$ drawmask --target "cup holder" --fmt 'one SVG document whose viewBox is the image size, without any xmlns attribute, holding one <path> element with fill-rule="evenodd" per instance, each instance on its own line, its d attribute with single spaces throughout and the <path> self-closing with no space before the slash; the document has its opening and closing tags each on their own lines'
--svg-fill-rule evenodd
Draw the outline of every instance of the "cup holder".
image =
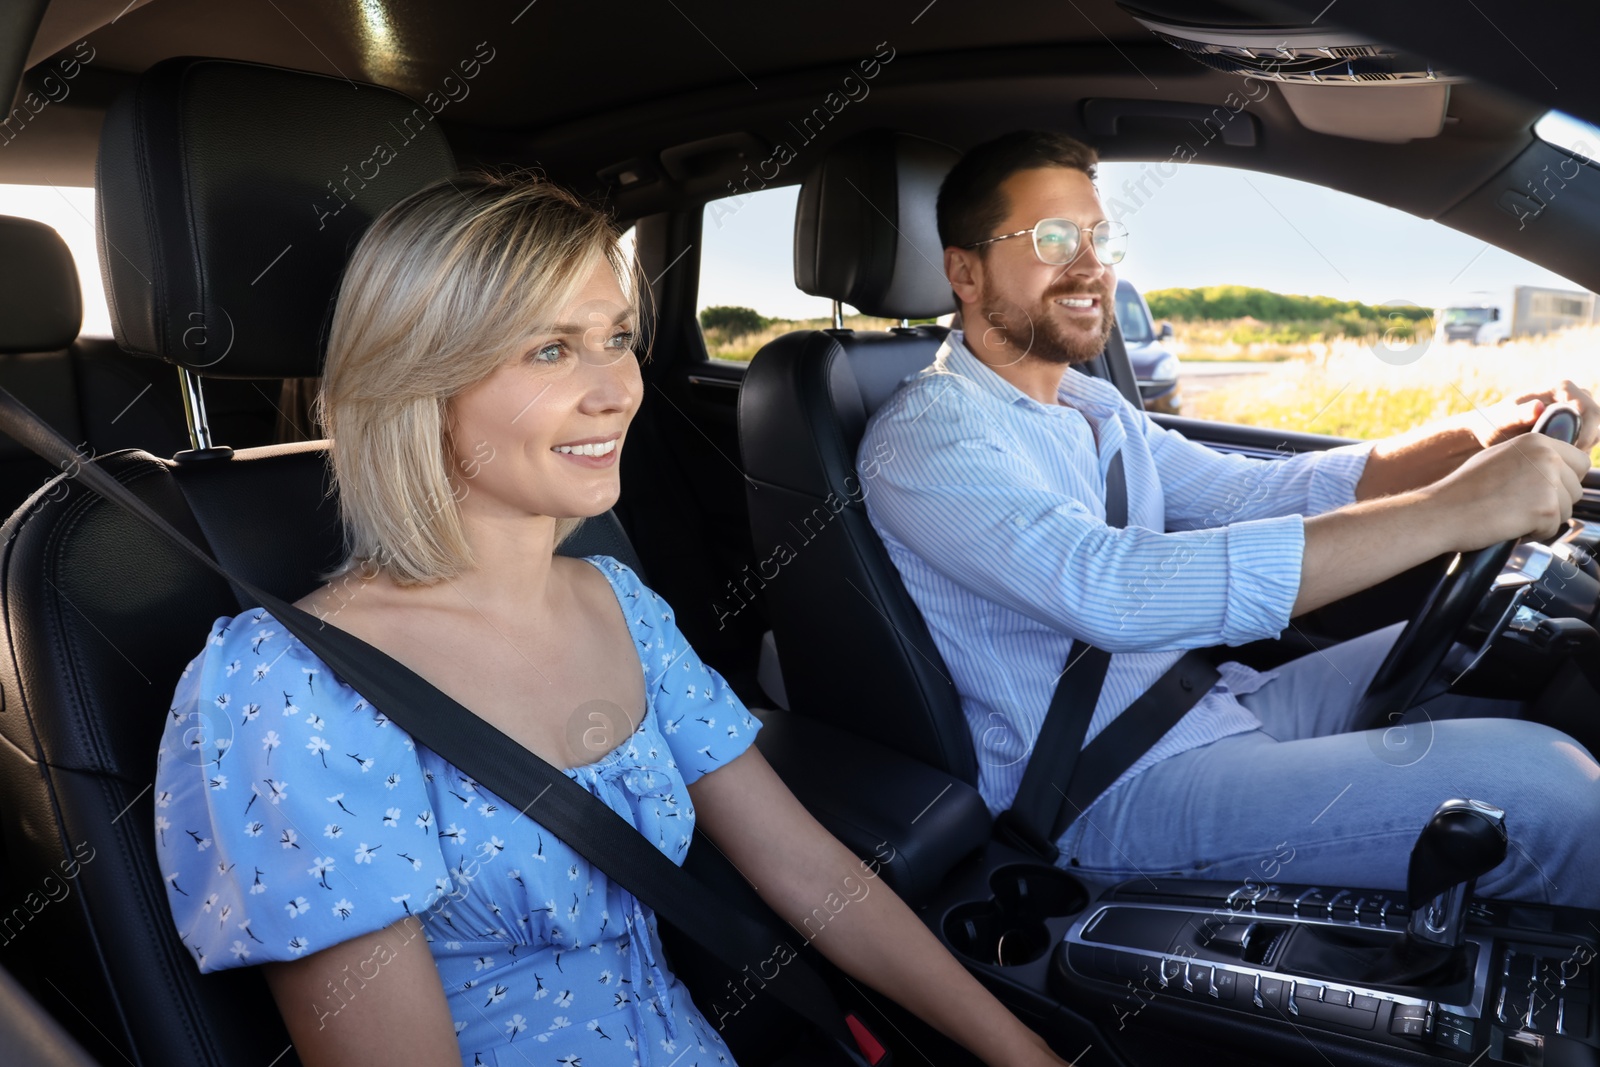
<svg viewBox="0 0 1600 1067">
<path fill-rule="evenodd" d="M 993 900 L 964 903 L 949 911 L 944 922 L 945 937 L 958 952 L 981 963 L 1003 966 L 1015 966 L 1030 963 L 1044 956 L 1051 946 L 1051 934 L 1045 919 L 1073 915 L 1087 904 L 1088 894 L 1074 877 L 1056 868 L 1025 864 L 1012 864 L 997 869 L 990 878 Z"/>
<path fill-rule="evenodd" d="M 1063 917 L 1077 914 L 1088 903 L 1088 894 L 1080 882 L 1070 874 L 1058 868 L 1031 864 L 1010 864 L 999 868 L 991 875 L 990 886 L 998 903 L 1009 911 L 1032 918 Z"/>
</svg>

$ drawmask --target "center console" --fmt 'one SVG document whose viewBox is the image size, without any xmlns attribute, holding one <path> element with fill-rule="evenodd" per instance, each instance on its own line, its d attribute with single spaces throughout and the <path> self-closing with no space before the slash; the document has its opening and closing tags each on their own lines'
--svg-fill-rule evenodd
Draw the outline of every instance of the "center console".
<svg viewBox="0 0 1600 1067">
<path fill-rule="evenodd" d="M 1586 911 L 1471 899 L 1464 902 L 1460 941 L 1446 957 L 1419 953 L 1410 930 L 1415 919 L 1404 892 L 1338 886 L 1140 878 L 1096 892 L 1067 870 L 1037 863 L 995 842 L 964 866 L 924 915 L 944 941 L 1005 1001 L 1036 1026 L 1075 1030 L 1065 1042 L 1083 1043 L 1085 1028 L 1130 1060 L 1171 1059 L 1185 1052 L 1181 1034 L 1204 1038 L 1206 1053 L 1191 1045 L 1188 1052 L 1210 1062 L 1226 1046 L 1228 1062 L 1309 1063 L 1436 1061 L 1528 1065 L 1599 1064 L 1593 969 L 1600 933 Z"/>
</svg>

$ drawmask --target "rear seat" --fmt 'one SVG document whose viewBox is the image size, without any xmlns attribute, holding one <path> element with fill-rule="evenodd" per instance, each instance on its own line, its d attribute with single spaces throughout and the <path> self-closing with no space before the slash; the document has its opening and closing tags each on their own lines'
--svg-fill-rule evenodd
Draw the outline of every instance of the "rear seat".
<svg viewBox="0 0 1600 1067">
<path fill-rule="evenodd" d="M 90 456 L 136 447 L 163 458 L 190 447 L 176 369 L 164 362 L 129 357 L 109 338 L 79 337 L 82 315 L 79 279 L 71 252 L 53 228 L 32 220 L 0 216 L 0 384 Z M 209 420 L 221 439 L 239 447 L 271 443 L 282 436 L 280 382 L 220 381 L 206 391 Z M 5 435 L 0 435 L 0 519 L 10 514 L 57 471 Z"/>
</svg>

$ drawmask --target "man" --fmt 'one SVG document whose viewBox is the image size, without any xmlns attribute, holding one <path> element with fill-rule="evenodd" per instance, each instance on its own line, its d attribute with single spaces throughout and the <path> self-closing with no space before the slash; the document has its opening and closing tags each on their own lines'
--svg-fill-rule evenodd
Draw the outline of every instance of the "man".
<svg viewBox="0 0 1600 1067">
<path fill-rule="evenodd" d="M 994 813 L 1010 806 L 1068 652 L 1086 641 L 1113 654 L 1086 740 L 1091 740 L 1187 650 L 1278 637 L 1293 618 L 1443 554 L 1558 530 L 1579 498 L 1589 449 L 1600 439 L 1600 406 L 1572 382 L 1396 438 L 1270 461 L 1218 454 L 1156 425 L 1108 383 L 1070 369 L 1100 354 L 1113 324 L 1114 263 L 1125 239 L 1095 195 L 1093 149 L 1062 135 L 1022 130 L 974 148 L 944 180 L 937 207 L 944 263 L 966 330 L 953 331 L 931 367 L 908 380 L 869 422 L 859 457 L 892 447 L 896 462 L 879 466 L 864 504 L 952 672 L 978 750 L 981 792 Z M 1531 722 L 1483 715 L 1470 698 L 1441 697 L 1429 714 L 1476 715 L 1434 722 L 1426 750 L 1395 754 L 1373 733 L 1350 733 L 1356 705 L 1400 628 L 1396 625 L 1306 656 L 1271 672 L 1224 662 L 1219 682 L 1063 833 L 1061 863 L 1112 876 L 1171 874 L 1378 887 L 1404 886 L 1409 848 L 1434 808 L 1448 797 L 1479 798 L 1507 808 L 1511 858 L 1479 882 L 1484 894 L 1600 906 L 1600 850 L 1590 842 L 1600 821 L 1600 765 L 1569 736 Z M 1544 404 L 1573 401 L 1582 415 L 1577 447 L 1526 432 Z M 1129 521 L 1122 530 L 1105 524 L 1105 478 L 1111 456 L 1122 453 Z"/>
</svg>

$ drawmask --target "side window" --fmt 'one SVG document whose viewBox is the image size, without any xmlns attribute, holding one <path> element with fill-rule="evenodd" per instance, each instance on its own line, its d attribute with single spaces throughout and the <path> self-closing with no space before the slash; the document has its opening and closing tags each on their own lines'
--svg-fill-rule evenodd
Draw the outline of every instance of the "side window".
<svg viewBox="0 0 1600 1067">
<path fill-rule="evenodd" d="M 1130 230 L 1130 251 L 1116 269 L 1119 279 L 1117 310 L 1147 408 L 1211 420 L 1357 438 L 1381 437 L 1570 378 L 1591 391 L 1600 388 L 1600 367 L 1589 354 L 1600 340 L 1600 311 L 1594 293 L 1541 267 L 1443 225 L 1316 185 L 1264 174 L 1169 160 L 1153 163 L 1102 163 L 1097 182 L 1106 216 Z M 1141 293 L 1151 318 L 1141 324 Z"/>
<path fill-rule="evenodd" d="M 763 190 L 709 202 L 704 208 L 697 312 L 707 355 L 712 360 L 746 364 L 765 343 L 794 330 L 832 327 L 832 301 L 803 293 L 794 283 L 794 220 L 799 191 L 798 185 Z M 865 316 L 845 306 L 845 326 L 857 329 L 881 330 L 895 324 L 893 320 Z"/>
<path fill-rule="evenodd" d="M 93 336 L 110 336 L 112 331 L 96 251 L 94 224 L 95 204 L 93 188 L 20 185 L 0 185 L 0 214 L 40 221 L 54 228 L 67 244 L 75 260 L 81 286 L 84 317 L 81 333 Z"/>
</svg>

